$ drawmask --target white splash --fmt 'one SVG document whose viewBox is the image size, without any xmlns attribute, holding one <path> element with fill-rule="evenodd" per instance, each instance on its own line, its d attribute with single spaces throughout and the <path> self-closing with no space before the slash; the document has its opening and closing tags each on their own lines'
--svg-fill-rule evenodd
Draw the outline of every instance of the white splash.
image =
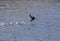
<svg viewBox="0 0 60 41">
<path fill-rule="evenodd" d="M 0 25 L 2 26 L 7 25 L 5 23 L 1 23 Z"/>
<path fill-rule="evenodd" d="M 18 22 L 14 22 L 17 24 L 18 24 Z"/>
</svg>

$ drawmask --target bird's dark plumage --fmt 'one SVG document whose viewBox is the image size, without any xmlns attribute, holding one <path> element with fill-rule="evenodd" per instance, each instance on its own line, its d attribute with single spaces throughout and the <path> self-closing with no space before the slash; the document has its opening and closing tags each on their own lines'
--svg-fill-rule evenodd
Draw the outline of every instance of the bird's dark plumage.
<svg viewBox="0 0 60 41">
<path fill-rule="evenodd" d="M 31 18 L 30 22 L 31 21 L 35 20 L 35 17 L 33 15 L 32 17 L 30 13 L 29 16 Z"/>
</svg>

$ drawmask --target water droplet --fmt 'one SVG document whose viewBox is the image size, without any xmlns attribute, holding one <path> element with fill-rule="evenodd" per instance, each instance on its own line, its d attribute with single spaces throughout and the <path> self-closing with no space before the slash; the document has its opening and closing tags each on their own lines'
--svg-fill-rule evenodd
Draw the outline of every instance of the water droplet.
<svg viewBox="0 0 60 41">
<path fill-rule="evenodd" d="M 18 24 L 18 22 L 15 23 Z"/>
<path fill-rule="evenodd" d="M 13 22 L 11 22 L 10 21 L 9 26 L 14 26 Z"/>
</svg>

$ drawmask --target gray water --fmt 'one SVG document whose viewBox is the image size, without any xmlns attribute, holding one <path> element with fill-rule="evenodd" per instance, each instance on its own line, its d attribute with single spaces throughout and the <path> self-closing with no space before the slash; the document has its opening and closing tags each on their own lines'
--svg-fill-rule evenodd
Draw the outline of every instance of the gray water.
<svg viewBox="0 0 60 41">
<path fill-rule="evenodd" d="M 34 4 L 29 6 L 32 6 L 30 7 L 29 7 L 25 5 L 26 6 L 22 5 L 21 5 L 24 9 L 20 9 L 22 8 L 18 9 L 19 7 L 18 5 L 17 8 L 18 6 L 17 10 L 1 10 L 0 13 L 0 41 L 60 41 L 60 6 L 59 8 L 60 4 L 59 6 L 60 3 L 56 3 L 54 8 L 54 5 L 53 7 L 51 3 L 48 4 L 48 3 L 43 4 L 41 8 L 39 7 L 41 4 L 40 2 L 40 5 L 38 1 L 35 5 L 35 1 L 34 3 L 31 3 L 27 2 L 30 4 Z M 30 17 L 29 16 L 30 12 L 34 17 L 35 15 L 36 19 L 39 19 L 36 21 L 30 22 Z M 3 25 L 1 25 L 1 23 L 6 23 Z M 26 10 L 27 7 L 29 9 Z M 12 22 L 12 24 L 9 23 Z M 15 23 L 18 22 L 18 24 Z M 25 3 L 27 4 L 26 1 Z M 24 4 L 23 2 L 22 4 Z M 45 4 L 45 8 L 44 6 Z M 26 11 L 23 11 L 24 10 Z"/>
</svg>

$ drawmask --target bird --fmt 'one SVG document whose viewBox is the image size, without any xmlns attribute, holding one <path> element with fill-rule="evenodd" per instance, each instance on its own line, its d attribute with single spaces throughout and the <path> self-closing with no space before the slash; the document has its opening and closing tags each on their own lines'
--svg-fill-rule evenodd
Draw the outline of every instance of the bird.
<svg viewBox="0 0 60 41">
<path fill-rule="evenodd" d="M 34 21 L 36 18 L 30 14 L 29 13 L 29 17 L 32 19 L 29 21 Z"/>
</svg>

